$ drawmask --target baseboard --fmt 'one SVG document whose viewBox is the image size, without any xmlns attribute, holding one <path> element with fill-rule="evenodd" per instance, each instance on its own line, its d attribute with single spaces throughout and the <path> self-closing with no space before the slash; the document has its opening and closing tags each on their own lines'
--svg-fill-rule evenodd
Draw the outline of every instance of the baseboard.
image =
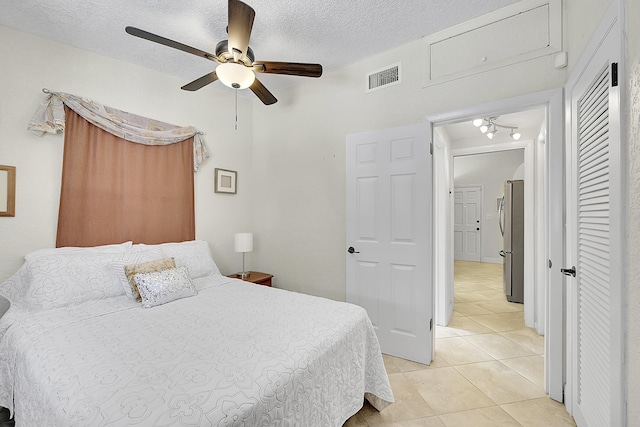
<svg viewBox="0 0 640 427">
<path fill-rule="evenodd" d="M 481 262 L 499 264 L 503 264 L 503 258 L 501 257 L 482 257 Z"/>
</svg>

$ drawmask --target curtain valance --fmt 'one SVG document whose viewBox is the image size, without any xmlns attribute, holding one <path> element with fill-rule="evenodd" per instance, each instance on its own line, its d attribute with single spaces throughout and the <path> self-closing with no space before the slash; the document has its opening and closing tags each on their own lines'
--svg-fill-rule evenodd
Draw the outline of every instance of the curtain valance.
<svg viewBox="0 0 640 427">
<path fill-rule="evenodd" d="M 48 95 L 42 102 L 29 124 L 28 129 L 34 133 L 41 135 L 45 133 L 57 133 L 64 130 L 65 124 L 64 104 L 72 109 L 85 119 L 94 125 L 114 135 L 131 142 L 147 145 L 164 145 L 173 144 L 194 136 L 194 171 L 197 171 L 200 165 L 209 155 L 202 133 L 198 131 L 193 127 L 180 127 L 108 107 L 88 99 L 65 93 L 44 90 Z"/>
</svg>

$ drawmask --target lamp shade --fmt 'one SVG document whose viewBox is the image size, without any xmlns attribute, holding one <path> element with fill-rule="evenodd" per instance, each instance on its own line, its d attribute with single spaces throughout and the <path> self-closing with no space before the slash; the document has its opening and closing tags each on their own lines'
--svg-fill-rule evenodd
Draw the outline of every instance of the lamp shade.
<svg viewBox="0 0 640 427">
<path fill-rule="evenodd" d="M 234 248 L 235 252 L 251 252 L 253 249 L 253 233 L 236 233 L 234 237 Z"/>
<path fill-rule="evenodd" d="M 231 88 L 240 89 L 244 89 L 250 87 L 253 83 L 255 79 L 255 75 L 251 69 L 241 64 L 230 62 L 226 63 L 223 63 L 217 66 L 216 71 L 217 76 L 222 83 Z"/>
</svg>

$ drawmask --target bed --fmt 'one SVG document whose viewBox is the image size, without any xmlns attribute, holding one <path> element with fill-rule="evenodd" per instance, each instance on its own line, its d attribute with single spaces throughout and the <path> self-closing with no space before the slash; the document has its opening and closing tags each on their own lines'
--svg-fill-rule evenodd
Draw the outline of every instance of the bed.
<svg viewBox="0 0 640 427">
<path fill-rule="evenodd" d="M 0 286 L 0 294 L 12 303 L 0 320 L 0 405 L 9 409 L 20 426 L 340 426 L 361 408 L 365 398 L 379 411 L 394 401 L 374 330 L 365 311 L 359 306 L 253 284 L 221 275 L 204 240 L 156 245 L 135 245 L 128 243 L 91 248 L 63 248 L 37 251 L 27 255 L 23 267 Z M 160 260 L 172 260 L 176 266 L 138 273 L 124 267 L 152 265 Z M 131 289 L 131 276 L 140 287 L 141 303 Z"/>
</svg>

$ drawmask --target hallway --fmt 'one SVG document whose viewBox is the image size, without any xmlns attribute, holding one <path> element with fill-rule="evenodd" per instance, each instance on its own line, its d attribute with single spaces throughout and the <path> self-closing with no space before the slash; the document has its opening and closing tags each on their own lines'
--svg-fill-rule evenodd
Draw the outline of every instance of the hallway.
<svg viewBox="0 0 640 427">
<path fill-rule="evenodd" d="M 541 426 L 576 426 L 563 405 L 548 398 L 544 391 L 544 339 L 533 330 L 524 326 L 523 305 L 507 302 L 502 290 L 502 265 L 462 261 L 455 261 L 455 309 L 448 327 L 436 327 L 436 356 L 430 367 L 383 354 L 396 402 L 380 413 L 367 404 L 355 415 L 345 423 L 345 427 L 366 426 L 425 427 Z"/>
</svg>

